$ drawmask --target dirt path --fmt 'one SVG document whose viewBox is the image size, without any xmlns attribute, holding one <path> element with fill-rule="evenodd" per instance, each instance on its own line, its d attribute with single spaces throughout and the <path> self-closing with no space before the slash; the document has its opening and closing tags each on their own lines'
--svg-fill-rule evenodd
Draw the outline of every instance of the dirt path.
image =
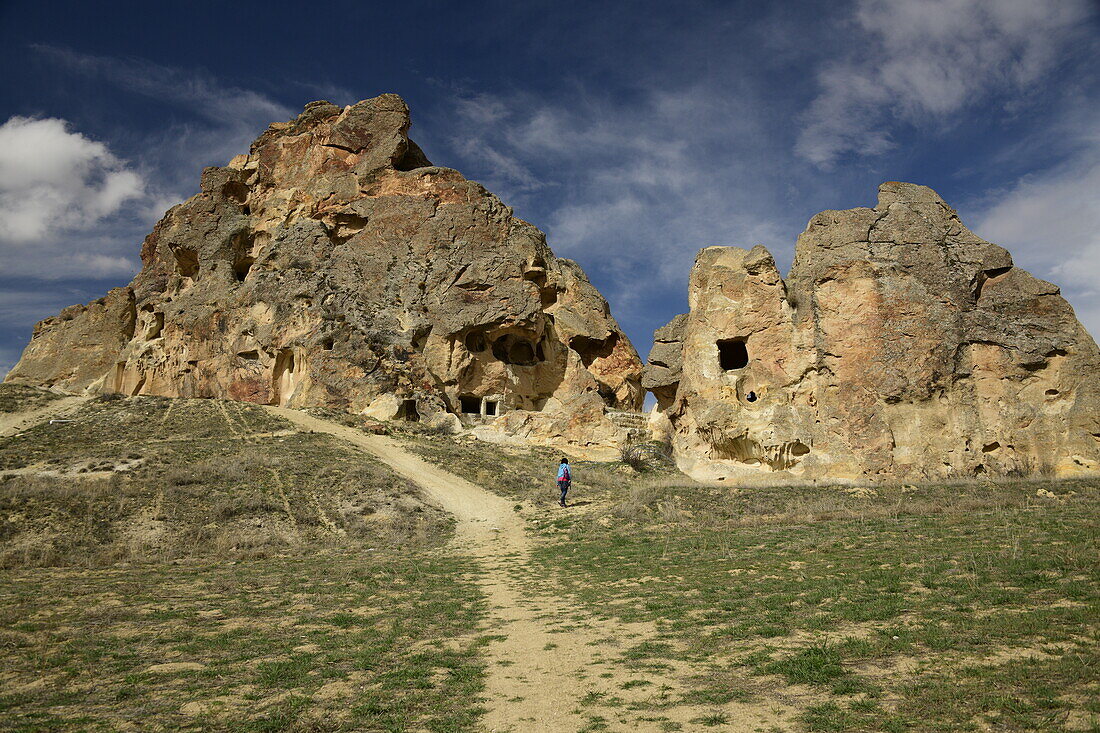
<svg viewBox="0 0 1100 733">
<path fill-rule="evenodd" d="M 74 411 L 89 398 L 81 396 L 69 396 L 51 402 L 37 409 L 10 413 L 0 413 L 0 437 L 7 437 L 23 431 L 48 419 L 55 418 L 62 418 Z"/>
<path fill-rule="evenodd" d="M 560 598 L 539 593 L 524 578 L 530 543 L 513 503 L 415 456 L 391 438 L 370 434 L 291 409 L 271 407 L 271 411 L 307 430 L 330 434 L 366 450 L 399 474 L 419 485 L 431 500 L 455 516 L 458 522 L 454 542 L 458 551 L 479 559 L 485 571 L 480 583 L 490 605 L 490 634 L 497 638 L 488 648 L 489 666 L 486 693 L 489 711 L 481 723 L 485 731 L 579 731 L 605 720 L 612 730 L 662 730 L 659 722 L 639 722 L 639 713 L 626 709 L 633 703 L 666 721 L 680 724 L 679 730 L 714 730 L 691 723 L 711 710 L 668 704 L 683 694 L 683 669 L 635 674 L 621 662 L 621 653 L 654 635 L 654 629 L 648 624 L 628 624 L 594 617 Z M 759 730 L 755 715 L 752 725 L 743 727 L 734 721 L 723 730 Z"/>
</svg>

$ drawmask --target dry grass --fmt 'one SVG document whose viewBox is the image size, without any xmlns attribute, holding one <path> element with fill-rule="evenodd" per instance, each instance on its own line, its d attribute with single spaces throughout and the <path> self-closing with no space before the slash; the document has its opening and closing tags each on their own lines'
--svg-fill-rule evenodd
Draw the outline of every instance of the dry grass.
<svg viewBox="0 0 1100 733">
<path fill-rule="evenodd" d="M 70 424 L 40 425 L 19 436 L 0 440 L 0 464 L 16 469 L 0 476 L 0 567 L 102 566 L 120 562 L 161 562 L 197 557 L 243 560 L 353 547 L 433 546 L 448 537 L 451 520 L 422 501 L 419 489 L 356 449 L 327 436 L 293 433 L 287 424 L 255 406 L 209 401 L 136 398 L 96 401 L 84 407 Z"/>
<path fill-rule="evenodd" d="M 0 413 L 8 413 L 34 410 L 62 397 L 62 395 L 42 389 L 12 384 L 0 384 Z"/>
<path fill-rule="evenodd" d="M 463 560 L 414 551 L 394 556 L 357 552 L 234 563 L 203 561 L 92 570 L 0 571 L 0 645 L 5 649 L 0 674 L 0 728 L 31 731 L 140 730 L 294 731 L 474 730 L 484 673 L 477 627 L 485 608 L 469 575 L 475 568 Z"/>
</svg>

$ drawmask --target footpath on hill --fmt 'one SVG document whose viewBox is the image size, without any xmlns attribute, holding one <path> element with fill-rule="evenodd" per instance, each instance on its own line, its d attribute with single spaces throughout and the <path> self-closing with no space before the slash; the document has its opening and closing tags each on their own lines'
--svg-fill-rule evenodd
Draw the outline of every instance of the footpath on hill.
<svg viewBox="0 0 1100 733">
<path fill-rule="evenodd" d="M 20 411 L 5 413 L 0 413 L 0 437 L 8 437 L 43 422 L 48 419 L 62 419 L 73 412 L 89 399 L 82 396 L 68 396 L 51 402 L 39 408 L 27 411 Z"/>
<path fill-rule="evenodd" d="M 488 668 L 486 693 L 489 711 L 482 721 L 485 731 L 577 731 L 622 717 L 622 708 L 606 709 L 599 703 L 604 697 L 630 698 L 653 694 L 622 686 L 632 675 L 618 660 L 624 650 L 653 636 L 653 629 L 647 624 L 628 624 L 594 617 L 560 598 L 545 595 L 523 580 L 531 543 L 512 502 L 416 457 L 390 437 L 373 435 L 292 409 L 270 407 L 272 411 L 306 430 L 327 433 L 360 447 L 423 489 L 428 498 L 455 516 L 457 523 L 454 550 L 478 559 L 484 570 L 480 583 L 490 605 Z M 683 670 L 674 669 L 663 675 L 647 672 L 648 690 L 660 689 L 673 700 L 683 692 Z M 661 717 L 687 731 L 702 711 L 686 705 L 661 709 Z M 760 718 L 754 715 L 752 722 L 731 721 L 725 730 L 759 730 Z"/>
</svg>

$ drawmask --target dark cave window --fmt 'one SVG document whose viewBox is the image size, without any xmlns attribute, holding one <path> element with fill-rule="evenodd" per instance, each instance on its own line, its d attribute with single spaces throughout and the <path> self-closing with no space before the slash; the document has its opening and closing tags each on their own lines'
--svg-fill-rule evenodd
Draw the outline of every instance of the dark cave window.
<svg viewBox="0 0 1100 733">
<path fill-rule="evenodd" d="M 532 366 L 538 363 L 544 355 L 532 342 L 511 334 L 507 334 L 493 341 L 492 352 L 497 359 L 505 363 L 524 366 Z"/>
<path fill-rule="evenodd" d="M 485 414 L 488 416 L 495 416 L 497 413 L 497 402 L 493 400 L 486 400 L 485 405 Z"/>
<path fill-rule="evenodd" d="M 717 343 L 719 354 L 719 360 L 721 368 L 728 371 L 744 368 L 748 365 L 749 359 L 746 342 L 744 338 L 719 340 Z"/>
<path fill-rule="evenodd" d="M 460 409 L 463 414 L 480 414 L 480 398 L 472 396 L 460 396 Z"/>
<path fill-rule="evenodd" d="M 250 257 L 241 257 L 234 262 L 233 267 L 234 277 L 237 282 L 243 282 L 246 278 L 251 268 L 254 263 L 254 259 Z"/>
<path fill-rule="evenodd" d="M 472 331 L 466 335 L 464 342 L 467 350 L 473 353 L 476 353 L 484 351 L 486 347 L 486 343 L 483 333 L 476 331 Z"/>
<path fill-rule="evenodd" d="M 174 255 L 177 267 L 177 271 L 182 277 L 194 278 L 197 274 L 199 266 L 198 255 L 196 251 L 191 249 L 182 248 L 174 251 Z"/>
<path fill-rule="evenodd" d="M 757 401 L 757 396 L 754 391 L 750 391 L 746 396 L 746 401 L 751 403 Z"/>
</svg>

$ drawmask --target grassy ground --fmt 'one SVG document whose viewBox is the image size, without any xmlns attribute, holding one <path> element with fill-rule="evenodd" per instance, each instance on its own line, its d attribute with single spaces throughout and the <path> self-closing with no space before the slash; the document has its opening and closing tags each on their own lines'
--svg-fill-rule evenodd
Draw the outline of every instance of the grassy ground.
<svg viewBox="0 0 1100 733">
<path fill-rule="evenodd" d="M 540 507 L 554 505 L 559 501 L 555 483 L 562 452 L 546 448 L 497 445 L 436 435 L 412 433 L 395 435 L 404 439 L 410 450 L 474 483 L 507 497 L 523 500 Z M 576 500 L 586 502 L 615 500 L 623 495 L 624 488 L 635 484 L 684 478 L 672 466 L 670 461 L 650 458 L 641 473 L 620 462 L 601 463 L 585 461 L 571 462 Z"/>
<path fill-rule="evenodd" d="M 87 403 L 67 423 L 41 424 L 0 444 L 0 728 L 19 730 L 470 730 L 480 714 L 484 669 L 480 626 L 485 610 L 471 563 L 442 551 L 452 520 L 421 501 L 420 490 L 372 459 L 329 436 L 297 433 L 285 421 L 256 406 L 207 400 L 100 399 Z M 0 403 L 33 410 L 40 397 L 24 389 L 2 385 Z"/>
<path fill-rule="evenodd" d="M 215 564 L 205 562 L 87 570 L 7 571 L 0 586 L 0 641 L 4 649 L 0 678 L 0 724 L 7 730 L 221 730 L 244 731 L 309 730 L 471 730 L 480 712 L 479 699 L 484 671 L 477 627 L 484 610 L 468 564 L 433 552 L 396 554 L 362 553 Z"/>
<path fill-rule="evenodd" d="M 259 407 L 218 401 L 135 398 L 92 401 L 72 416 L 73 422 L 41 424 L 0 444 L 0 567 L 93 565 L 201 556 L 240 559 L 309 552 L 325 548 L 438 544 L 447 538 L 450 519 L 421 500 L 419 489 L 370 458 L 329 436 L 295 433 L 286 422 Z"/>
<path fill-rule="evenodd" d="M 689 693 L 679 700 L 654 695 L 652 712 L 687 703 L 714 705 L 713 716 L 698 725 L 720 727 L 731 719 L 723 707 L 744 702 L 793 709 L 799 729 L 817 731 L 1100 730 L 1100 482 L 981 484 L 864 489 L 798 488 L 735 490 L 702 486 L 657 471 L 634 474 L 609 466 L 578 472 L 579 494 L 592 502 L 570 513 L 527 504 L 524 512 L 539 537 L 532 580 L 545 590 L 574 598 L 588 612 L 604 618 L 657 624 L 658 636 L 625 652 L 621 661 L 640 674 L 669 666 L 694 670 Z M 546 474 L 555 454 L 433 440 L 421 442 L 419 452 L 511 497 L 529 496 L 515 488 Z"/>
<path fill-rule="evenodd" d="M 68 423 L 44 424 L 0 443 L 0 725 L 15 729 L 476 730 L 484 673 L 483 603 L 471 564 L 442 547 L 451 522 L 423 503 L 418 490 L 357 451 L 324 435 L 301 434 L 259 407 L 213 401 L 134 398 L 91 401 Z M 574 463 L 573 509 L 558 509 L 553 484 L 559 452 L 471 443 L 406 427 L 364 425 L 365 430 L 388 430 L 433 462 L 512 499 L 535 538 L 526 583 L 573 602 L 581 625 L 595 618 L 651 624 L 656 633 L 621 640 L 620 669 L 630 670 L 622 696 L 604 694 L 578 704 L 623 710 L 622 719 L 652 721 L 653 730 L 679 730 L 671 710 L 688 704 L 710 710 L 686 727 L 719 730 L 736 722 L 744 706 L 783 711 L 784 731 L 1100 730 L 1100 482 L 1069 482 L 875 488 L 737 489 L 693 484 L 656 459 L 636 470 L 621 464 Z M 675 693 L 650 681 L 657 671 L 673 669 L 688 683 Z M 3 385 L 0 404 L 37 405 L 38 396 Z M 615 716 L 593 716 L 592 730 L 615 729 Z"/>
<path fill-rule="evenodd" d="M 692 694 L 721 700 L 772 698 L 802 708 L 801 723 L 809 730 L 1037 730 L 1094 729 L 1100 719 L 1100 627 L 1098 493 L 1095 486 L 1078 485 L 1073 496 L 1036 498 L 1034 485 L 946 490 L 884 492 L 843 510 L 799 512 L 787 489 L 733 497 L 722 513 L 735 515 L 726 521 L 633 521 L 609 525 L 583 517 L 557 530 L 537 552 L 544 579 L 596 612 L 627 621 L 656 622 L 660 638 L 628 653 L 625 659 L 641 668 L 671 660 L 690 661 L 705 670 Z M 790 514 L 753 514 L 753 508 L 772 503 L 786 506 Z M 952 500 L 970 505 L 963 511 L 951 505 Z"/>
<path fill-rule="evenodd" d="M 60 399 L 62 395 L 36 388 L 6 384 L 0 384 L 0 413 L 9 413 L 33 410 L 42 407 L 55 400 Z"/>
</svg>

